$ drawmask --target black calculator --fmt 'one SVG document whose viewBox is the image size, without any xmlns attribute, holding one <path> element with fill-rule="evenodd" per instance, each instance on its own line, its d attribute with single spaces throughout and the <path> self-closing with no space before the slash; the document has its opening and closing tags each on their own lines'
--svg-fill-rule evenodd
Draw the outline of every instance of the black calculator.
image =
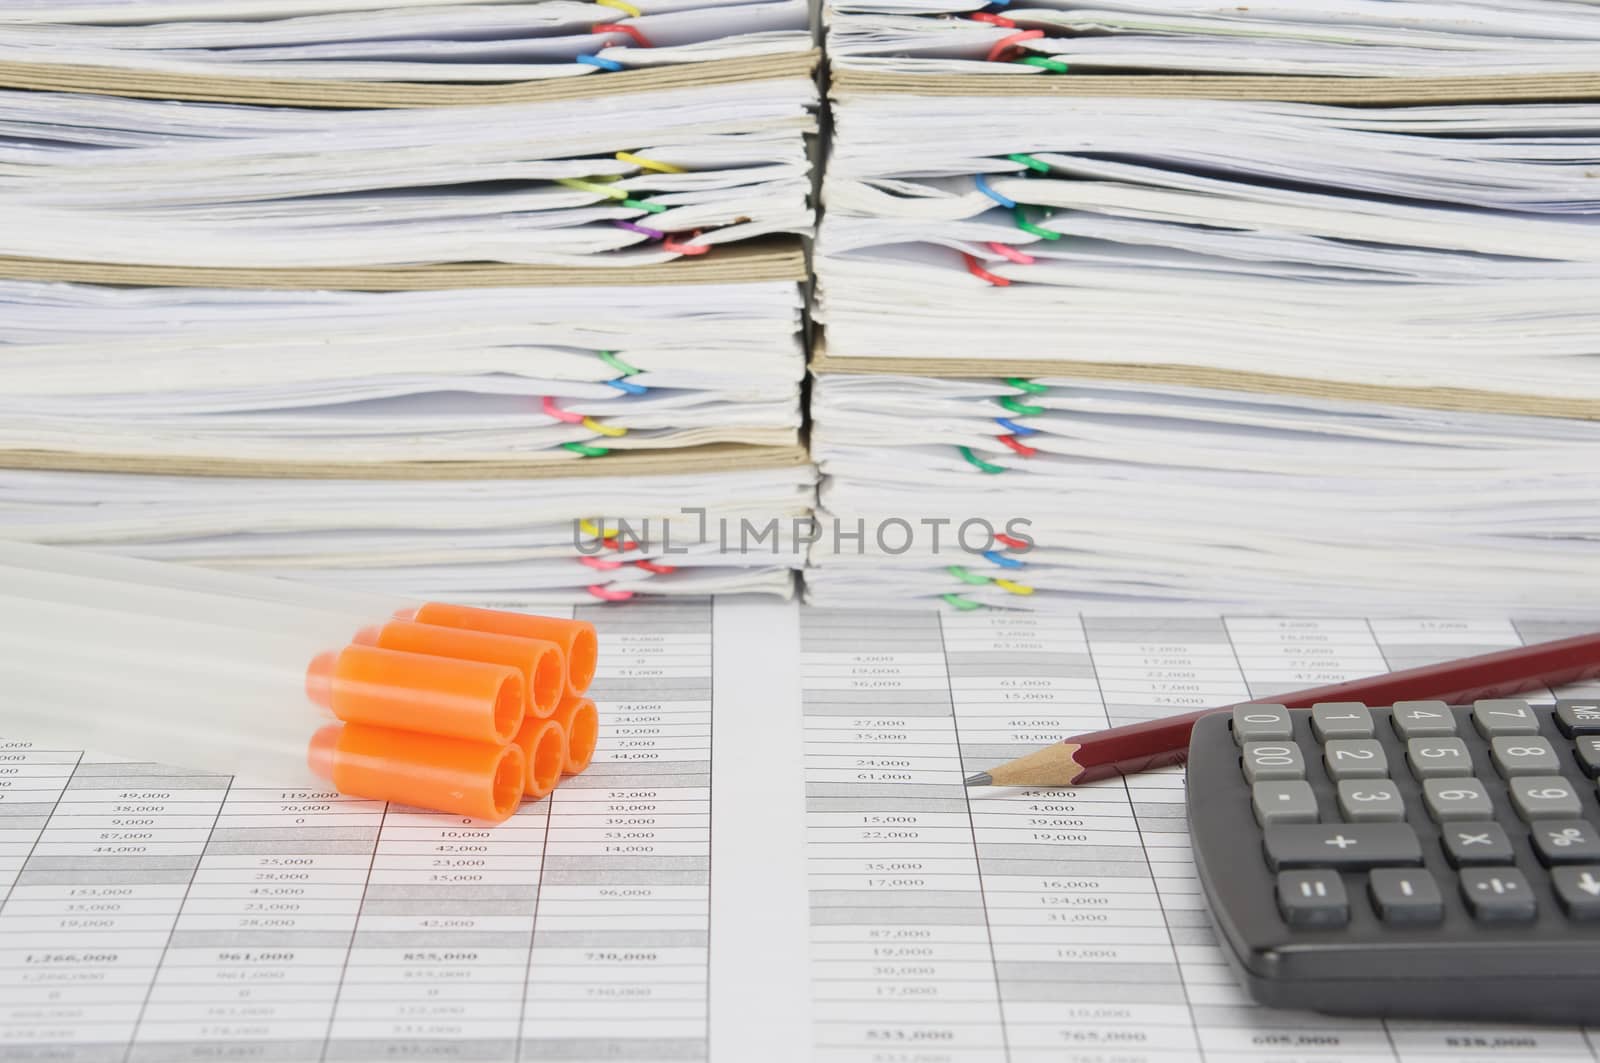
<svg viewBox="0 0 1600 1063">
<path fill-rule="evenodd" d="M 1349 1015 L 1511 1021 L 1594 1022 L 1600 1007 L 1600 701 L 1559 701 L 1552 707 L 1501 698 L 1463 706 L 1419 700 L 1381 707 L 1331 702 L 1293 711 L 1275 703 L 1245 705 L 1201 719 L 1192 732 L 1187 779 L 1188 813 L 1196 864 L 1223 946 L 1252 996 L 1263 1004 Z"/>
</svg>

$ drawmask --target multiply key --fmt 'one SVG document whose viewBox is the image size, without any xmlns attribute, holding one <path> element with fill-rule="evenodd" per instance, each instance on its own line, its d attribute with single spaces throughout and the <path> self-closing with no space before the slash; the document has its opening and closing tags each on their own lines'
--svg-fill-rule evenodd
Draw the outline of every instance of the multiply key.
<svg viewBox="0 0 1600 1063">
<path fill-rule="evenodd" d="M 1408 825 L 1395 823 L 1345 823 L 1341 824 L 1276 824 L 1264 828 L 1263 845 L 1268 862 L 1273 869 L 1322 867 L 1344 869 L 1364 869 L 1381 866 L 1415 866 L 1423 861 L 1418 837 Z"/>
</svg>

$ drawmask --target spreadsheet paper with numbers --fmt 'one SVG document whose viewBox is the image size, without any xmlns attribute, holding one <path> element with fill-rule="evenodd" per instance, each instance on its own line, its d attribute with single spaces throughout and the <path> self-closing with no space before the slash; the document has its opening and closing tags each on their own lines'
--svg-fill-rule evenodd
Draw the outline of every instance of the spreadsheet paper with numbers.
<svg viewBox="0 0 1600 1063">
<path fill-rule="evenodd" d="M 97 753 L 0 742 L 0 1060 L 852 1060 L 897 1063 L 988 1061 L 1599 1059 L 1590 1030 L 1350 1021 L 1254 1008 L 1236 985 L 1217 948 L 1190 861 L 1178 771 L 1064 791 L 963 791 L 962 776 L 1067 734 L 1560 636 L 1580 625 L 1501 620 L 1219 617 L 1152 618 L 813 610 L 780 603 L 685 601 L 580 611 L 601 629 L 603 659 L 594 689 L 605 723 L 595 767 L 499 827 L 321 793 L 265 789 L 187 768 L 121 763 Z"/>
</svg>

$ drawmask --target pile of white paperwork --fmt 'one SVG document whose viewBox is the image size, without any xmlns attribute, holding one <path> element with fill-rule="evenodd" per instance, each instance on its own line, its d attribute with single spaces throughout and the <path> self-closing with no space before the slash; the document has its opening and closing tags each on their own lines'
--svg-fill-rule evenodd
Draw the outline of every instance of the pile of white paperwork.
<svg viewBox="0 0 1600 1063">
<path fill-rule="evenodd" d="M 0 16 L 0 348 L 0 471 L 8 535 L 227 565 L 254 565 L 380 585 L 570 600 L 747 590 L 789 593 L 796 552 L 723 553 L 717 512 L 759 527 L 809 510 L 813 478 L 800 445 L 802 236 L 811 231 L 809 148 L 818 97 L 803 4 L 490 3 L 160 2 L 9 6 Z M 612 535 L 615 519 L 634 528 L 678 514 L 670 543 Z"/>
<path fill-rule="evenodd" d="M 828 10 L 830 52 L 836 68 L 930 74 L 967 73 L 1026 75 L 1074 74 L 1113 71 L 1353 77 L 1542 75 L 1600 70 L 1600 6 L 1592 0 L 1279 0 L 1244 4 L 1219 0 L 1012 0 L 991 5 L 982 0 L 831 0 Z"/>
</svg>

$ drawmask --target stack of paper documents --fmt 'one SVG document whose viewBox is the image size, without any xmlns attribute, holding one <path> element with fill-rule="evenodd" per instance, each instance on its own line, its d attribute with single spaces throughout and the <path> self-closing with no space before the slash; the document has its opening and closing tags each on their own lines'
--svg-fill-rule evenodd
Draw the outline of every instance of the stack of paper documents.
<svg viewBox="0 0 1600 1063">
<path fill-rule="evenodd" d="M 1284 100 L 1273 78 L 1250 99 L 1235 79 L 1173 80 L 1080 76 L 1009 78 L 848 72 L 834 83 L 835 128 L 817 256 L 819 340 L 813 403 L 824 534 L 813 547 L 808 595 L 830 603 L 944 599 L 951 607 L 1069 608 L 1227 603 L 1255 608 L 1582 610 L 1581 585 L 1600 579 L 1600 297 L 1600 102 L 1408 103 L 1397 84 L 1302 79 Z M 1516 4 L 1510 22 L 1531 8 L 1600 11 L 1581 4 Z M 1420 5 L 1356 5 L 1377 15 Z"/>
<path fill-rule="evenodd" d="M 1117 71 L 1352 76 L 1357 77 L 1525 75 L 1600 71 L 1600 11 L 1593 0 L 1285 0 L 1245 4 L 1212 0 L 1017 0 L 996 6 L 980 0 L 832 0 L 829 11 L 831 56 L 836 68 L 921 73 L 986 73 L 1039 74 Z"/>
<path fill-rule="evenodd" d="M 767 523 L 802 512 L 811 477 L 800 446 L 804 259 L 800 239 L 812 230 L 810 148 L 817 98 L 805 3 L 377 3 L 370 0 L 10 4 L 1 31 L 0 127 L 0 466 L 22 471 L 5 479 L 8 534 L 228 564 L 337 565 L 347 578 L 423 588 L 439 565 L 444 585 L 570 597 L 788 588 L 796 554 L 742 557 L 690 520 L 665 547 L 612 533 L 604 518 L 639 525 L 686 507 Z M 61 518 L 86 497 L 103 503 L 77 534 Z M 143 491 L 172 519 L 157 528 Z"/>
</svg>

